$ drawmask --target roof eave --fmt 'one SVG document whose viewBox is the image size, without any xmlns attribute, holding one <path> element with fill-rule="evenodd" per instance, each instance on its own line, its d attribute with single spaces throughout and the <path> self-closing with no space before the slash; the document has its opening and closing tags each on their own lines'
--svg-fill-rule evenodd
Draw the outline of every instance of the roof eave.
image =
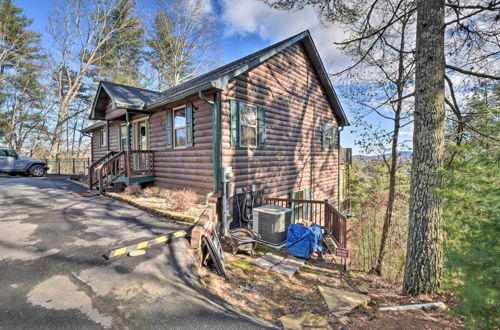
<svg viewBox="0 0 500 330">
<path fill-rule="evenodd" d="M 321 82 L 325 87 L 325 91 L 330 101 L 339 120 L 339 126 L 349 126 L 350 124 L 339 100 L 326 70 L 312 39 L 308 33 L 309 38 L 304 38 L 304 44 L 306 51 L 310 51 L 315 55 L 310 57 L 317 68 L 317 74 Z"/>
<path fill-rule="evenodd" d="M 145 110 L 151 110 L 157 108 L 170 103 L 178 101 L 190 96 L 195 95 L 198 91 L 213 88 L 221 89 L 216 86 L 211 81 L 206 83 L 186 89 L 167 98 L 161 99 L 155 102 L 149 103 L 151 104 L 146 105 Z"/>
</svg>

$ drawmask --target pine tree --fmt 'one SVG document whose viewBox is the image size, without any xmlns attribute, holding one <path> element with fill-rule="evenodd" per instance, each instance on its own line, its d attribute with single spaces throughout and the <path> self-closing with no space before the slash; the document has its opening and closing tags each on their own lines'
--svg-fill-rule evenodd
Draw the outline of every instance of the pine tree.
<svg viewBox="0 0 500 330">
<path fill-rule="evenodd" d="M 40 35 L 28 29 L 32 21 L 22 14 L 22 10 L 14 5 L 11 0 L 0 0 L 0 65 L 4 70 L 7 65 L 15 67 L 10 74 L 0 72 L 0 119 L 2 123 L 0 128 L 0 139 L 4 139 L 9 146 L 21 149 L 25 140 L 42 119 L 40 113 L 41 106 L 40 102 L 43 97 L 43 87 L 40 82 L 42 69 L 41 58 Z"/>
<path fill-rule="evenodd" d="M 123 84 L 135 86 L 141 86 L 141 75 L 139 69 L 143 61 L 144 32 L 141 21 L 134 12 L 136 5 L 135 0 L 121 0 L 112 11 L 104 29 L 102 34 L 107 35 L 111 33 L 111 37 L 97 53 L 100 58 L 96 66 L 97 78 Z M 119 30 L 113 31 L 116 26 L 121 26 Z M 97 37 L 96 41 L 101 40 Z"/>
</svg>

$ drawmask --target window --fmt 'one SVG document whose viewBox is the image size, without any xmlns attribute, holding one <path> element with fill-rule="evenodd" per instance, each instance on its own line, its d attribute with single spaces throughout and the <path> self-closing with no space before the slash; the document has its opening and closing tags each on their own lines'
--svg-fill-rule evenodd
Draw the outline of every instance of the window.
<svg viewBox="0 0 500 330">
<path fill-rule="evenodd" d="M 126 150 L 127 148 L 127 126 L 125 125 L 121 125 L 119 129 L 120 143 L 119 148 L 120 146 L 120 150 Z"/>
<path fill-rule="evenodd" d="M 194 108 L 192 103 L 187 103 L 185 107 L 181 107 L 171 110 L 166 110 L 166 148 L 182 148 L 191 147 L 194 145 L 193 132 L 193 110 Z"/>
<path fill-rule="evenodd" d="M 0 150 L 0 157 L 17 157 L 17 155 L 15 151 L 10 149 L 2 149 L 4 150 Z"/>
<path fill-rule="evenodd" d="M 240 128 L 241 142 L 241 146 L 248 146 L 253 147 L 257 146 L 257 107 L 244 103 L 240 103 Z"/>
<path fill-rule="evenodd" d="M 106 146 L 107 138 L 106 133 L 106 129 L 102 129 L 100 132 L 99 138 L 99 142 L 100 146 Z"/>
<path fill-rule="evenodd" d="M 323 125 L 322 134 L 322 149 L 325 150 L 334 150 L 335 148 L 335 143 L 337 131 L 336 127 L 332 125 L 326 124 Z"/>
<path fill-rule="evenodd" d="M 265 122 L 265 108 L 260 107 L 235 100 L 230 100 L 231 122 L 231 145 L 239 147 L 264 147 L 265 143 L 266 135 L 265 131 L 266 127 Z"/>
<path fill-rule="evenodd" d="M 17 153 L 14 150 L 10 149 L 5 149 L 5 156 L 8 157 L 17 157 Z"/>
<path fill-rule="evenodd" d="M 174 148 L 182 148 L 186 147 L 186 112 L 185 108 L 180 109 L 173 109 L 173 128 L 174 144 Z"/>
</svg>

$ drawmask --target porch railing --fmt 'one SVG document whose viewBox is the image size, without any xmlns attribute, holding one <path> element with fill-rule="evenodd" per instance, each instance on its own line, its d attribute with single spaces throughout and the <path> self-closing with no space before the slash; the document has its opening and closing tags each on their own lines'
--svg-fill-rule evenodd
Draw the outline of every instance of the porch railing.
<svg viewBox="0 0 500 330">
<path fill-rule="evenodd" d="M 95 166 L 91 166 L 91 170 L 89 170 L 89 181 L 91 191 L 96 186 L 101 194 L 106 188 L 120 178 L 124 177 L 129 178 L 140 176 L 149 176 L 154 174 L 153 152 L 149 150 L 125 150 L 118 152 L 111 152 L 94 163 L 93 165 L 99 161 L 99 163 Z"/>
<path fill-rule="evenodd" d="M 95 188 L 93 187 L 96 187 L 98 183 L 98 176 L 97 167 L 101 165 L 118 153 L 117 151 L 111 151 L 106 154 L 95 161 L 89 166 L 88 170 L 89 188 L 91 190 Z"/>
<path fill-rule="evenodd" d="M 280 198 L 265 197 L 264 200 L 265 204 L 272 205 L 276 205 L 293 209 L 292 210 L 292 222 L 296 223 L 304 220 L 313 222 L 323 228 L 336 242 L 340 247 L 347 248 L 349 247 L 348 222 L 347 218 L 329 203 L 328 201 L 312 200 L 286 199 Z"/>
</svg>

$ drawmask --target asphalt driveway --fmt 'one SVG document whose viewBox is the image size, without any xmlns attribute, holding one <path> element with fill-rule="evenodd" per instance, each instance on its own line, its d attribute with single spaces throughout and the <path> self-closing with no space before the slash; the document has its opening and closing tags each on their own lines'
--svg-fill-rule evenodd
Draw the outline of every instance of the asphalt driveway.
<svg viewBox="0 0 500 330">
<path fill-rule="evenodd" d="M 147 255 L 133 258 L 126 257 L 108 263 L 100 255 L 112 248 L 128 245 L 183 228 L 179 225 L 152 216 L 127 204 L 103 197 L 85 197 L 78 194 L 85 192 L 85 188 L 69 182 L 63 177 L 31 178 L 20 177 L 0 177 L 0 329 L 100 329 L 105 328 L 130 329 L 249 329 L 266 327 L 258 319 L 242 314 L 210 295 L 199 283 L 195 269 L 196 259 L 185 239 L 149 249 Z"/>
</svg>

